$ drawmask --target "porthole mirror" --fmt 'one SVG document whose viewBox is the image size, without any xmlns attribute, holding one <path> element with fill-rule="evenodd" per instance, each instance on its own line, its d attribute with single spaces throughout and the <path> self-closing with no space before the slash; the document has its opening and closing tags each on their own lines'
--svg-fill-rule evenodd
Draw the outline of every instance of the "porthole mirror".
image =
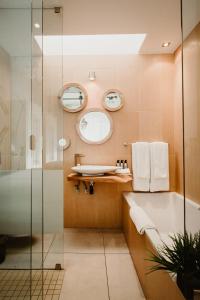
<svg viewBox="0 0 200 300">
<path fill-rule="evenodd" d="M 121 92 L 115 89 L 114 89 L 106 92 L 103 97 L 103 104 L 104 108 L 108 110 L 109 111 L 116 111 L 122 108 L 124 104 L 124 98 Z"/>
<path fill-rule="evenodd" d="M 104 143 L 111 137 L 113 129 L 113 125 L 112 120 L 109 114 L 99 109 L 90 109 L 82 114 L 79 118 L 76 125 L 76 128 L 80 138 L 85 142 L 89 144 L 102 144 Z"/>
<path fill-rule="evenodd" d="M 69 83 L 71 84 L 66 84 L 62 89 L 59 95 L 60 102 L 64 110 L 68 112 L 76 112 L 80 111 L 86 106 L 88 97 L 87 94 L 86 90 L 80 85 L 75 83 Z"/>
</svg>

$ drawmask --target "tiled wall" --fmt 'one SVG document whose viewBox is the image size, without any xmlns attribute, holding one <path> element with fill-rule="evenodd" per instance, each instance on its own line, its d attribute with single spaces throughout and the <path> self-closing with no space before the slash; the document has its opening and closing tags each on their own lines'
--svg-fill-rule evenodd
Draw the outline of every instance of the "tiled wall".
<svg viewBox="0 0 200 300">
<path fill-rule="evenodd" d="M 152 141 L 159 140 L 168 142 L 170 151 L 170 172 L 171 190 L 175 190 L 175 159 L 173 137 L 173 105 L 174 55 L 136 55 L 134 56 L 115 56 L 83 57 L 78 56 L 74 57 L 65 56 L 63 63 L 63 83 L 76 82 L 83 85 L 88 92 L 89 100 L 86 109 L 93 107 L 98 107 L 102 108 L 102 97 L 105 91 L 112 88 L 117 88 L 124 94 L 125 100 L 125 105 L 119 112 L 110 112 L 114 125 L 114 130 L 111 139 L 103 145 L 89 145 L 83 142 L 76 133 L 75 126 L 78 117 L 80 113 L 64 113 L 64 136 L 69 136 L 71 139 L 71 147 L 64 152 L 65 186 L 65 227 L 119 227 L 121 224 L 121 190 L 132 190 L 131 184 L 126 186 L 109 184 L 95 184 L 95 195 L 84 194 L 83 187 L 80 193 L 75 192 L 74 186 L 72 182 L 67 182 L 66 177 L 71 172 L 70 168 L 74 165 L 74 153 L 81 153 L 85 155 L 82 160 L 82 163 L 89 164 L 115 164 L 117 159 L 127 159 L 131 168 L 131 148 L 122 146 L 124 142 L 147 141 Z M 88 77 L 88 72 L 92 70 L 96 72 L 97 80 L 94 82 L 89 82 Z"/>
</svg>

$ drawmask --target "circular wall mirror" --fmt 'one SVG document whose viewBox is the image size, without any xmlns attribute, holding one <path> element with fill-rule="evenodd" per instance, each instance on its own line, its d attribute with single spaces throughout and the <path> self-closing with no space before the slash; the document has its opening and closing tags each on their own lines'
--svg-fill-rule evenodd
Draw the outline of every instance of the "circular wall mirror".
<svg viewBox="0 0 200 300">
<path fill-rule="evenodd" d="M 113 125 L 112 120 L 108 113 L 105 112 L 99 109 L 90 109 L 82 114 L 79 118 L 77 122 L 76 127 L 78 133 L 81 139 L 85 142 L 89 144 L 100 144 L 104 143 L 111 137 L 113 129 Z"/>
<path fill-rule="evenodd" d="M 58 142 L 59 148 L 61 150 L 65 150 L 70 147 L 71 143 L 71 141 L 69 137 L 65 137 L 67 138 L 60 138 Z"/>
<path fill-rule="evenodd" d="M 120 109 L 121 109 L 124 104 L 124 98 L 121 92 L 115 89 L 114 89 L 106 92 L 103 97 L 103 104 L 104 108 L 110 111 L 116 111 Z"/>
<path fill-rule="evenodd" d="M 59 95 L 59 98 L 62 106 L 65 111 L 70 112 L 77 112 L 81 110 L 86 106 L 87 102 L 87 98 L 88 98 L 86 90 L 81 86 L 78 84 L 75 83 L 65 84 Z"/>
</svg>

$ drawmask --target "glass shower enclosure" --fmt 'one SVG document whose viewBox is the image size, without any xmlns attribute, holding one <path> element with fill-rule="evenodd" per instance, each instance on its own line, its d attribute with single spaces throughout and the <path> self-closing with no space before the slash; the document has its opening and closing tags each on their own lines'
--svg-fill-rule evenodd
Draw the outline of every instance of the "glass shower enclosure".
<svg viewBox="0 0 200 300">
<path fill-rule="evenodd" d="M 27 1 L 29 0 L 9 1 L 0 0 L 0 280 L 1 284 L 0 291 L 0 296 L 10 295 L 12 297 L 26 296 L 28 299 L 33 293 L 33 279 L 36 278 L 41 281 L 45 280 L 44 269 L 51 270 L 63 268 L 63 156 L 58 142 L 62 135 L 62 111 L 58 104 L 57 95 L 62 84 L 62 10 L 55 10 L 53 6 L 49 7 L 39 0 Z M 53 61 L 48 38 L 52 35 L 58 36 L 57 51 Z M 23 290 L 19 289 L 19 280 Z M 61 75 L 55 77 L 56 73 Z"/>
<path fill-rule="evenodd" d="M 188 0 L 182 0 L 182 76 L 183 79 L 182 84 L 182 88 L 183 128 L 183 174 L 182 191 L 184 196 L 185 208 L 185 231 L 194 235 L 198 233 L 200 236 L 200 1 L 198 0 L 186 1 Z M 194 292 L 192 296 L 195 300 L 200 298 L 200 272 L 195 269 L 192 271 L 195 273 L 191 282 Z M 200 239 L 199 241 L 198 246 L 200 248 Z M 184 269 L 188 268 L 187 264 Z M 188 283 L 186 287 L 188 291 Z M 200 262 L 198 258 L 198 265 Z"/>
</svg>

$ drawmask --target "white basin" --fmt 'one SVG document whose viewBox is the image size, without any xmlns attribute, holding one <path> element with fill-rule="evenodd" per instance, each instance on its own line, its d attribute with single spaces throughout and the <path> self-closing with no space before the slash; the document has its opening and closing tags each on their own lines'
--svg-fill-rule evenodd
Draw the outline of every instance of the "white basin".
<svg viewBox="0 0 200 300">
<path fill-rule="evenodd" d="M 116 171 L 117 167 L 115 166 L 111 166 L 93 165 L 81 165 L 79 166 L 75 166 L 71 168 L 71 169 L 77 173 L 88 176 L 89 175 L 104 175 L 105 173 L 112 172 Z"/>
</svg>

